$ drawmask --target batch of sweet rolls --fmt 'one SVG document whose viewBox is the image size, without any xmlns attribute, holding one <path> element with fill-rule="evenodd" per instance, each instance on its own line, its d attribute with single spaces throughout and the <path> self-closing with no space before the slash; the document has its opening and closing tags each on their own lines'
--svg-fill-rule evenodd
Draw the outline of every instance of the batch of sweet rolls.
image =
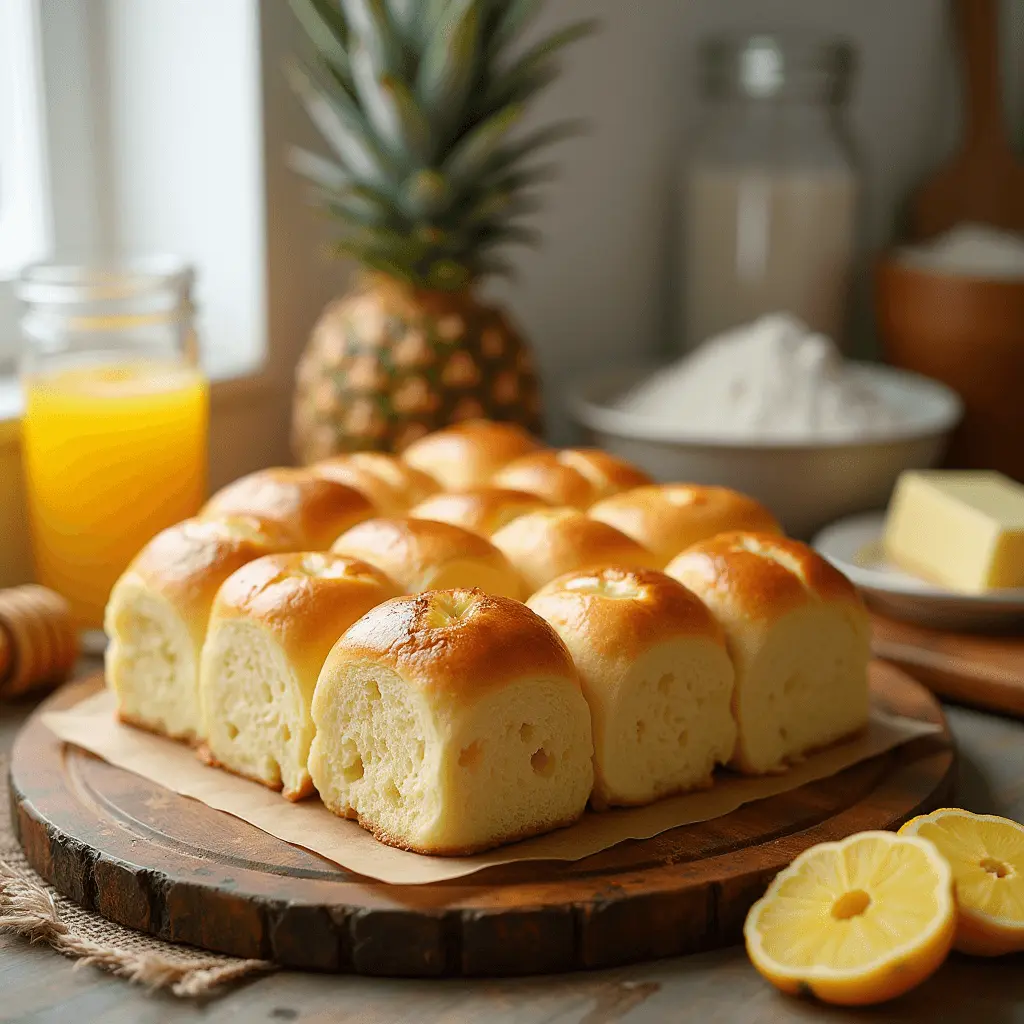
<svg viewBox="0 0 1024 1024">
<path fill-rule="evenodd" d="M 867 724 L 869 635 L 866 611 L 850 582 L 804 544 L 785 538 L 769 512 L 750 497 L 719 487 L 655 483 L 630 463 L 595 449 L 552 450 L 512 425 L 475 420 L 427 435 L 399 455 L 345 454 L 304 469 L 272 468 L 242 478 L 213 495 L 199 516 L 160 533 L 137 557 L 112 591 L 107 610 L 107 677 L 122 721 L 194 745 L 203 760 L 300 800 L 317 793 L 331 812 L 356 820 L 383 842 L 427 855 L 467 855 L 573 823 L 586 810 L 639 805 L 712 784 L 717 765 L 752 774 L 779 772 L 811 751 L 856 733 Z"/>
</svg>

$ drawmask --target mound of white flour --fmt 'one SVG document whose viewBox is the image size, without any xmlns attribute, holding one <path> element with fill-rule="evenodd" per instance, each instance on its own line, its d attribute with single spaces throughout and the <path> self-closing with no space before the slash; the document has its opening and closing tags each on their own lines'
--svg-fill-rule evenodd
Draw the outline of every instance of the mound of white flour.
<svg viewBox="0 0 1024 1024">
<path fill-rule="evenodd" d="M 801 440 L 842 437 L 856 440 L 887 432 L 901 421 L 897 410 L 891 409 L 867 382 L 855 373 L 829 339 L 811 331 L 799 320 L 786 314 L 774 314 L 714 337 L 694 352 L 639 384 L 615 402 L 618 409 L 653 419 L 689 434 L 739 440 L 758 438 Z"/>
</svg>

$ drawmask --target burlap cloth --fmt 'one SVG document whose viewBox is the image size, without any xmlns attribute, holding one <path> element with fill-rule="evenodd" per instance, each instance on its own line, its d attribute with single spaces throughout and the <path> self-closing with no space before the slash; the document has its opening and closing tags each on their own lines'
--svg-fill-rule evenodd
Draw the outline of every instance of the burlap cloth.
<svg viewBox="0 0 1024 1024">
<path fill-rule="evenodd" d="M 180 997 L 210 996 L 219 988 L 246 975 L 274 968 L 271 964 L 257 960 L 245 960 L 204 951 L 188 946 L 171 944 L 114 923 L 81 908 L 58 893 L 30 868 L 15 838 L 10 820 L 7 761 L 0 755 L 0 931 L 18 934 L 33 942 L 45 942 L 60 954 L 149 987 L 165 989 Z"/>
</svg>

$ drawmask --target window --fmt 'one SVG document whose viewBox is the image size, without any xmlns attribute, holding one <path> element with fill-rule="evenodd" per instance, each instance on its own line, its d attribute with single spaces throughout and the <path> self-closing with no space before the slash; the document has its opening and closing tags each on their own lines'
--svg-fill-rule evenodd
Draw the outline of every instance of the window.
<svg viewBox="0 0 1024 1024">
<path fill-rule="evenodd" d="M 197 301 L 204 360 L 215 378 L 254 371 L 263 361 L 266 338 L 261 74 L 257 0 L 107 0 L 105 17 L 97 28 L 104 57 L 101 122 L 107 133 L 101 158 L 109 170 L 105 203 L 110 235 L 118 252 L 137 254 L 167 251 L 190 260 L 197 268 Z"/>
<path fill-rule="evenodd" d="M 5 0 L 0 6 L 0 94 L 4 99 L 0 106 L 0 369 L 13 360 L 17 346 L 16 312 L 10 281 L 21 266 L 44 255 L 49 245 L 47 169 L 44 148 L 42 83 L 40 62 L 38 7 L 36 0 Z M 4 396 L 0 394 L 0 415 L 3 414 Z"/>
<path fill-rule="evenodd" d="M 0 105 L 0 279 L 8 279 L 22 265 L 44 255 L 48 242 L 47 210 L 44 201 L 47 179 L 43 140 L 43 110 L 39 53 L 38 7 L 35 0 L 5 0 L 0 7 L 0 93 L 5 99 Z"/>
<path fill-rule="evenodd" d="M 215 379 L 258 371 L 266 353 L 262 98 L 258 1 L 245 0 L 0 0 L 0 151 L 0 375 L 8 368 L 17 343 L 16 312 L 10 281 L 27 261 L 48 258 L 85 261 L 169 252 L 197 266 L 197 296 L 204 361 Z"/>
</svg>

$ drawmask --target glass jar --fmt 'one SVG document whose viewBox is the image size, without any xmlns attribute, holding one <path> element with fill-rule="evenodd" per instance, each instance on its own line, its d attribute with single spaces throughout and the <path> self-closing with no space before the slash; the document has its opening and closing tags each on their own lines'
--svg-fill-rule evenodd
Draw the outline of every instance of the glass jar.
<svg viewBox="0 0 1024 1024">
<path fill-rule="evenodd" d="M 198 368 L 191 293 L 194 274 L 188 266 L 166 257 L 119 267 L 31 266 L 22 273 L 16 292 L 25 306 L 22 319 L 23 453 L 30 526 L 37 580 L 67 598 L 81 630 L 99 629 L 110 588 L 140 548 L 159 530 L 198 512 L 206 492 L 208 387 Z"/>
<path fill-rule="evenodd" d="M 794 36 L 760 35 L 710 40 L 702 52 L 704 110 L 681 176 L 682 250 L 685 286 L 678 290 L 683 304 L 678 321 L 682 348 L 691 348 L 716 334 L 769 313 L 788 312 L 842 344 L 856 237 L 856 218 L 860 181 L 842 119 L 851 74 L 852 54 L 848 45 Z"/>
</svg>

